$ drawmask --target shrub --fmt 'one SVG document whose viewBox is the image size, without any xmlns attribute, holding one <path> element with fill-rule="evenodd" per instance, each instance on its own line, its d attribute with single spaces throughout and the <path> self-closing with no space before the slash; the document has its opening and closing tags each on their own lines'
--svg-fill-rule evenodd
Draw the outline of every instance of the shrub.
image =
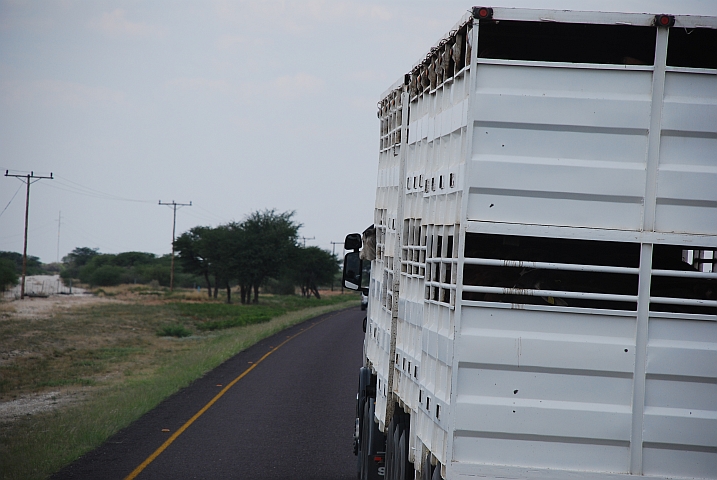
<svg viewBox="0 0 717 480">
<path fill-rule="evenodd" d="M 12 287 L 18 283 L 18 276 L 15 270 L 15 266 L 13 262 L 7 259 L 0 258 L 0 291 L 5 291 L 7 287 Z"/>
<path fill-rule="evenodd" d="M 259 313 L 257 314 L 247 314 L 221 320 L 207 321 L 201 323 L 197 323 L 196 327 L 200 330 L 205 331 L 212 331 L 216 330 L 248 325 L 258 323 L 262 323 L 270 321 L 272 317 L 270 314 Z"/>
<path fill-rule="evenodd" d="M 115 286 L 120 284 L 123 268 L 111 265 L 103 265 L 94 270 L 90 276 L 90 284 L 100 286 Z"/>
<path fill-rule="evenodd" d="M 157 334 L 159 336 L 171 336 L 181 338 L 190 336 L 191 332 L 182 325 L 166 325 L 161 327 Z"/>
</svg>

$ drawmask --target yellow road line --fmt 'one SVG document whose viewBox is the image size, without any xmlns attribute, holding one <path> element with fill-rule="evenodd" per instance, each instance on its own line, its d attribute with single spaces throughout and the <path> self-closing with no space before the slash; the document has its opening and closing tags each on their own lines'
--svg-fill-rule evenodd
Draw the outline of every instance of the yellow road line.
<svg viewBox="0 0 717 480">
<path fill-rule="evenodd" d="M 172 435 L 156 450 L 127 476 L 124 480 L 133 480 L 153 461 L 167 448 L 196 420 L 203 414 L 235 384 L 250 372 L 260 363 L 270 355 L 294 338 L 337 314 L 333 314 L 317 322 L 288 338 L 268 352 L 226 386 L 200 410 L 193 416 Z"/>
</svg>

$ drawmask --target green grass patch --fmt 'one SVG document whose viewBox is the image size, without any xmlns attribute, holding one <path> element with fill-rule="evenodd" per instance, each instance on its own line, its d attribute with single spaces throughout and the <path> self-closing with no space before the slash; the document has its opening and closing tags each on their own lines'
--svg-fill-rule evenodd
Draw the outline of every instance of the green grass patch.
<svg viewBox="0 0 717 480">
<path fill-rule="evenodd" d="M 191 336 L 192 332 L 182 325 L 166 325 L 161 327 L 157 334 L 159 336 L 169 336 L 181 338 Z"/>
<path fill-rule="evenodd" d="M 269 321 L 272 317 L 270 315 L 259 314 L 255 315 L 246 315 L 227 319 L 218 321 L 208 321 L 199 323 L 196 325 L 199 330 L 206 331 L 211 331 L 247 325 Z"/>
<path fill-rule="evenodd" d="M 193 320 L 197 329 L 201 331 L 212 331 L 266 322 L 275 317 L 297 310 L 323 305 L 333 305 L 347 302 L 345 296 L 336 296 L 326 297 L 320 300 L 313 298 L 304 298 L 296 296 L 278 296 L 264 295 L 258 304 L 195 303 L 174 303 L 173 306 L 181 316 Z"/>
</svg>

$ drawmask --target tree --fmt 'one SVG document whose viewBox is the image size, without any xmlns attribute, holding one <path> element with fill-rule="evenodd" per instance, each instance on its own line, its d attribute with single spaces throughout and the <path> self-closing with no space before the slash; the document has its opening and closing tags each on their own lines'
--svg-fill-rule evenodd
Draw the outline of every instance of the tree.
<svg viewBox="0 0 717 480">
<path fill-rule="evenodd" d="M 0 258 L 0 291 L 5 291 L 8 287 L 12 287 L 18 283 L 18 275 L 16 271 L 16 266 L 14 262 L 6 258 Z"/>
<path fill-rule="evenodd" d="M 206 232 L 204 237 L 206 252 L 208 259 L 209 273 L 214 276 L 215 283 L 214 288 L 214 298 L 217 298 L 219 288 L 222 287 L 226 288 L 227 296 L 227 303 L 231 303 L 231 287 L 230 282 L 232 278 L 232 265 L 236 260 L 236 256 L 240 253 L 235 249 L 232 236 L 235 233 L 229 225 L 225 225 L 210 229 Z"/>
<path fill-rule="evenodd" d="M 122 275 L 124 272 L 124 268 L 115 265 L 105 264 L 92 270 L 87 283 L 94 286 L 115 286 L 120 284 L 122 279 Z"/>
<path fill-rule="evenodd" d="M 174 246 L 183 269 L 188 272 L 195 274 L 204 278 L 206 282 L 209 298 L 212 294 L 212 286 L 209 275 L 210 273 L 210 250 L 207 239 L 211 227 L 205 227 L 197 226 L 184 233 L 175 239 Z"/>
<path fill-rule="evenodd" d="M 130 251 L 117 254 L 114 260 L 114 265 L 122 267 L 134 267 L 142 265 L 150 265 L 156 263 L 157 256 L 151 253 Z"/>
<path fill-rule="evenodd" d="M 10 260 L 14 264 L 16 273 L 19 275 L 22 273 L 23 255 L 20 253 L 5 251 L 0 251 L 0 259 Z M 28 255 L 27 258 L 26 271 L 26 275 L 38 275 L 43 273 L 42 265 L 38 257 Z"/>
<path fill-rule="evenodd" d="M 318 247 L 298 247 L 292 263 L 292 276 L 301 287 L 302 295 L 308 298 L 313 294 L 317 299 L 321 299 L 318 289 L 318 285 L 331 283 L 338 269 L 338 259 L 331 253 Z"/>
<path fill-rule="evenodd" d="M 98 248 L 81 247 L 77 247 L 65 257 L 62 260 L 64 267 L 61 272 L 61 276 L 66 282 L 73 278 L 79 278 L 80 268 L 89 263 L 95 256 L 99 255 Z"/>
<path fill-rule="evenodd" d="M 232 265 L 236 264 L 236 258 L 238 251 L 233 240 L 236 228 L 232 223 L 214 228 L 208 227 L 194 227 L 176 239 L 174 245 L 181 264 L 185 271 L 204 277 L 207 284 L 208 296 L 212 297 L 212 284 L 210 277 L 214 277 L 214 285 L 213 296 L 217 299 L 219 287 L 224 287 L 227 291 L 227 302 L 231 303 L 231 282 L 233 275 Z"/>
<path fill-rule="evenodd" d="M 208 227 L 195 227 L 179 236 L 174 244 L 180 263 L 185 271 L 205 277 L 210 297 L 212 293 L 212 284 L 210 277 L 214 278 L 213 296 L 217 298 L 219 288 L 227 288 L 227 302 L 231 303 L 231 283 L 237 280 L 241 291 L 242 303 L 248 303 L 251 299 L 252 289 L 254 294 L 253 302 L 258 303 L 259 288 L 268 277 L 275 277 L 288 265 L 291 252 L 297 248 L 296 241 L 300 225 L 293 222 L 294 212 L 277 213 L 273 210 L 252 212 L 241 224 L 234 222 L 214 228 Z"/>
<path fill-rule="evenodd" d="M 82 282 L 87 284 L 105 286 L 116 285 L 120 283 L 119 276 L 122 272 L 122 268 L 114 266 L 115 254 L 98 254 L 92 256 L 89 261 L 80 267 L 76 277 Z M 103 271 L 96 275 L 95 272 L 101 269 Z"/>
<path fill-rule="evenodd" d="M 243 281 L 253 289 L 253 303 L 258 303 L 259 286 L 269 277 L 276 277 L 288 263 L 291 253 L 295 249 L 300 225 L 291 220 L 296 212 L 286 212 L 278 214 L 274 209 L 251 213 L 240 225 L 241 232 L 240 249 L 236 253 L 239 257 L 233 266 L 235 270 L 235 277 L 240 279 L 240 285 Z M 250 291 L 247 295 L 247 303 Z"/>
</svg>

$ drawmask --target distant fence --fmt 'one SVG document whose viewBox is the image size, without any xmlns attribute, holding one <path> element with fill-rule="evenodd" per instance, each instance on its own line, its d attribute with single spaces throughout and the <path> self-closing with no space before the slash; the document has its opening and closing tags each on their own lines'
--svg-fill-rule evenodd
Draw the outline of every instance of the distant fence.
<svg viewBox="0 0 717 480">
<path fill-rule="evenodd" d="M 79 288 L 65 286 L 59 275 L 38 275 L 36 276 L 30 276 L 26 277 L 25 286 L 25 295 L 29 297 L 47 297 L 55 295 L 82 294 L 86 290 Z M 8 299 L 19 299 L 21 290 L 19 282 L 15 287 L 3 293 L 3 298 Z"/>
</svg>

